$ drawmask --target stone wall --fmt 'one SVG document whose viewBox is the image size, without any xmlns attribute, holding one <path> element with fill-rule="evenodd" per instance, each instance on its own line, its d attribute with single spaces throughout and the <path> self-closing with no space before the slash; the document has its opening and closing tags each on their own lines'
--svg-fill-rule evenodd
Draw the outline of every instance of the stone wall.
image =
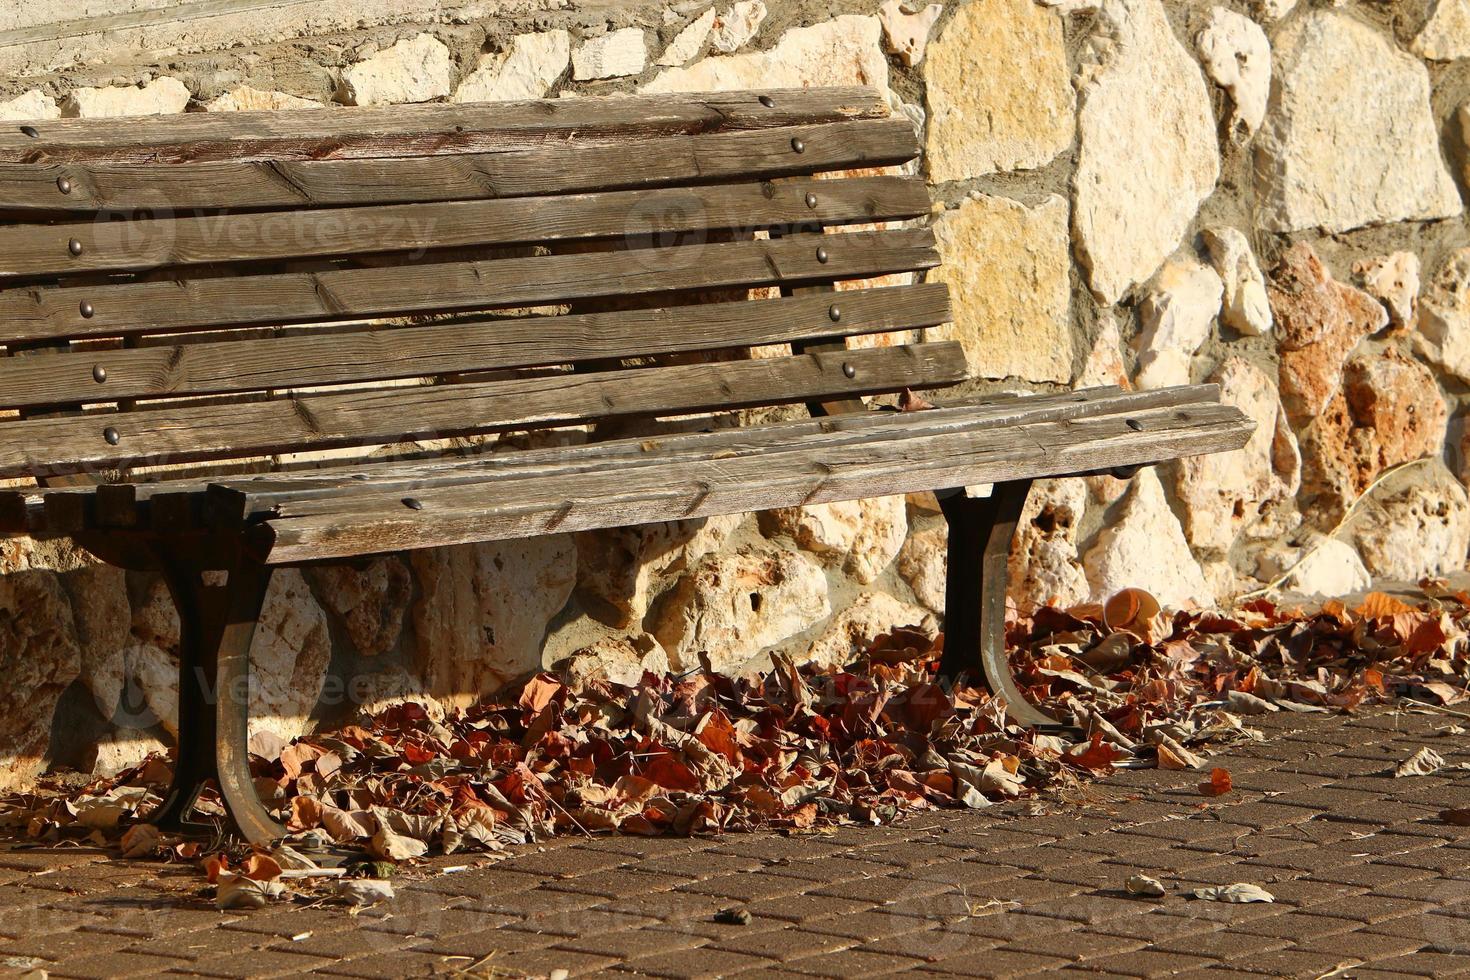
<svg viewBox="0 0 1470 980">
<path fill-rule="evenodd" d="M 1144 586 L 1168 604 L 1225 600 L 1299 568 L 1284 584 L 1332 592 L 1360 586 L 1370 574 L 1412 579 L 1463 567 L 1470 533 L 1463 418 L 1470 389 L 1470 237 L 1465 216 L 1470 98 L 1470 0 L 1237 0 L 1217 6 L 1157 0 L 976 0 L 925 5 L 893 0 L 685 0 L 679 3 L 475 2 L 88 0 L 69 22 L 44 14 L 0 15 L 0 119 L 618 94 L 627 92 L 863 83 L 890 92 L 893 107 L 919 127 L 937 210 L 932 217 L 956 301 L 957 323 L 929 334 L 957 338 L 970 355 L 974 391 L 1041 390 L 1104 383 L 1148 387 L 1211 379 L 1260 426 L 1245 451 L 1158 468 L 1127 484 L 1108 478 L 1046 481 L 1032 497 L 1011 566 L 1019 606 L 1099 600 L 1123 585 Z M 351 709 L 420 690 L 457 704 L 568 657 L 575 671 L 631 679 L 644 667 L 689 669 L 705 654 L 724 671 L 758 667 L 772 649 L 836 662 L 887 625 L 935 621 L 943 594 L 944 535 L 931 501 L 920 496 L 424 552 L 277 575 L 257 643 L 259 729 L 287 737 Z M 4 541 L 0 556 L 0 788 L 22 785 L 49 762 L 106 772 L 171 739 L 177 621 L 160 580 L 101 567 L 64 544 Z"/>
</svg>

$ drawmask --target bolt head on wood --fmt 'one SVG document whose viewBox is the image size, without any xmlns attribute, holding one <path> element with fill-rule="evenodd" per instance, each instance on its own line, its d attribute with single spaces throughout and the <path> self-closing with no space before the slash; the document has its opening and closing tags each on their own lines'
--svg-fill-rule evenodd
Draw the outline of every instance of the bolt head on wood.
<svg viewBox="0 0 1470 980">
<path fill-rule="evenodd" d="M 818 196 L 813 192 L 808 192 L 805 196 L 805 204 L 810 209 L 816 209 L 818 202 Z"/>
<path fill-rule="evenodd" d="M 845 377 L 849 379 L 855 378 L 857 371 L 855 367 L 850 363 L 844 363 L 842 366 L 842 371 Z"/>
<path fill-rule="evenodd" d="M 92 372 L 92 376 L 97 383 L 103 383 L 107 380 L 108 372 L 104 366 L 98 364 L 93 367 Z"/>
<path fill-rule="evenodd" d="M 791 146 L 794 152 L 800 154 L 805 152 L 806 146 L 803 140 L 799 138 L 793 138 L 791 141 Z"/>
<path fill-rule="evenodd" d="M 60 177 L 57 181 L 58 190 L 63 194 L 70 194 L 72 190 L 72 183 L 67 177 Z"/>
<path fill-rule="evenodd" d="M 1129 428 L 1135 431 L 1142 431 L 1144 427 L 1143 423 L 1135 419 L 1127 419 L 1126 424 Z"/>
<path fill-rule="evenodd" d="M 120 435 L 117 429 L 109 426 L 103 430 L 103 436 L 106 442 L 110 445 L 118 445 L 120 441 Z"/>
<path fill-rule="evenodd" d="M 842 314 L 840 307 L 834 304 L 830 306 L 828 311 L 829 317 L 833 322 L 837 322 L 841 320 Z"/>
<path fill-rule="evenodd" d="M 818 247 L 815 254 L 818 262 L 824 264 L 828 262 L 830 257 L 828 250 L 824 247 Z"/>
<path fill-rule="evenodd" d="M 83 246 L 79 239 L 73 238 L 68 241 L 68 251 L 73 256 L 80 256 L 83 252 Z"/>
<path fill-rule="evenodd" d="M 95 311 L 93 305 L 88 301 L 83 300 L 79 305 L 79 309 L 80 315 L 84 318 L 93 318 Z"/>
<path fill-rule="evenodd" d="M 20 131 L 29 138 L 39 138 L 39 131 L 33 126 L 27 125 L 20 126 Z"/>
<path fill-rule="evenodd" d="M 762 95 L 758 97 L 759 103 L 763 106 L 769 108 L 773 107 L 775 105 L 773 98 L 767 95 Z"/>
<path fill-rule="evenodd" d="M 404 506 L 412 510 L 419 511 L 423 509 L 423 505 L 421 501 L 416 498 L 409 497 L 407 498 L 403 498 L 402 502 Z"/>
</svg>

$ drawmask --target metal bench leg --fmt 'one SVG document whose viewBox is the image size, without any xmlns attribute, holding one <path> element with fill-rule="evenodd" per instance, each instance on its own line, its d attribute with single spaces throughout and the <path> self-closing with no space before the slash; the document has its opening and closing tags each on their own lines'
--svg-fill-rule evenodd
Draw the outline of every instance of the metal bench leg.
<svg viewBox="0 0 1470 980">
<path fill-rule="evenodd" d="M 1031 484 L 1028 479 L 996 484 L 989 498 L 970 498 L 961 487 L 938 495 L 942 512 L 948 524 L 948 572 L 946 585 L 945 640 L 940 669 L 945 678 L 982 677 L 991 693 L 1006 700 L 1008 717 L 1026 727 L 1062 728 L 1067 726 L 1029 703 L 1013 681 L 1005 648 L 1004 624 L 1009 550 Z"/>
<path fill-rule="evenodd" d="M 200 568 L 164 561 L 165 576 L 179 612 L 181 626 L 178 759 L 173 781 L 151 822 L 167 830 L 200 825 L 187 819 L 204 783 L 212 779 L 218 783 L 228 811 L 241 835 L 250 843 L 268 843 L 287 834 L 259 802 L 248 765 L 249 651 L 271 574 L 271 568 L 245 560 L 232 567 L 223 585 L 205 585 Z"/>
</svg>

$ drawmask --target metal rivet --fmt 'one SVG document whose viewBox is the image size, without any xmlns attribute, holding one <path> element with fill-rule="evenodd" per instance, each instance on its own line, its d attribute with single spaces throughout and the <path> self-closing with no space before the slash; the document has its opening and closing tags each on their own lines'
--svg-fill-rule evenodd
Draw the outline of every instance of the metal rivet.
<svg viewBox="0 0 1470 980">
<path fill-rule="evenodd" d="M 799 138 L 793 138 L 791 141 L 791 146 L 794 151 L 799 154 L 805 152 L 806 146 L 803 140 Z"/>
<path fill-rule="evenodd" d="M 416 498 L 409 497 L 407 498 L 403 498 L 402 502 L 405 507 L 417 511 L 422 510 L 423 506 L 422 502 Z"/>
<path fill-rule="evenodd" d="M 762 95 L 758 97 L 758 101 L 765 107 L 769 108 L 774 106 L 774 101 L 769 95 Z"/>
<path fill-rule="evenodd" d="M 34 127 L 29 125 L 24 125 L 20 127 L 20 131 L 29 138 L 39 138 L 39 131 Z"/>
<path fill-rule="evenodd" d="M 92 318 L 94 314 L 94 306 L 88 301 L 82 301 L 79 305 L 79 309 L 80 315 L 84 318 Z"/>
<path fill-rule="evenodd" d="M 100 384 L 106 382 L 108 375 L 106 368 L 99 364 L 93 366 L 92 374 L 94 381 Z"/>
<path fill-rule="evenodd" d="M 813 192 L 808 192 L 805 196 L 805 204 L 810 209 L 816 209 L 818 202 L 818 196 Z"/>
<path fill-rule="evenodd" d="M 106 442 L 110 445 L 117 445 L 120 441 L 120 434 L 114 427 L 108 427 L 103 430 L 103 436 Z"/>
<path fill-rule="evenodd" d="M 825 247 L 818 247 L 815 254 L 818 262 L 824 264 L 828 262 L 830 257 L 828 251 Z"/>
<path fill-rule="evenodd" d="M 79 239 L 73 238 L 68 241 L 68 250 L 72 256 L 80 256 L 83 252 L 83 246 Z"/>
<path fill-rule="evenodd" d="M 842 373 L 849 379 L 855 378 L 857 372 L 855 367 L 849 363 L 844 363 L 842 366 Z"/>
<path fill-rule="evenodd" d="M 830 306 L 828 313 L 831 320 L 836 322 L 841 320 L 842 313 L 840 307 L 834 304 L 835 305 Z"/>
<path fill-rule="evenodd" d="M 1144 429 L 1144 425 L 1136 419 L 1127 419 L 1126 424 L 1129 428 L 1135 431 L 1141 431 Z"/>
<path fill-rule="evenodd" d="M 72 183 L 67 177 L 60 177 L 57 181 L 57 187 L 62 194 L 70 194 L 72 190 Z"/>
</svg>

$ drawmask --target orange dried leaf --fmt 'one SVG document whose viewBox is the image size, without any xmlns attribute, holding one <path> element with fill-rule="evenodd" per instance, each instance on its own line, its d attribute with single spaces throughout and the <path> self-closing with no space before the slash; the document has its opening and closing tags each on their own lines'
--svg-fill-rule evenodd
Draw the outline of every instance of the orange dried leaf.
<svg viewBox="0 0 1470 980">
<path fill-rule="evenodd" d="M 1212 770 L 1209 781 L 1199 784 L 1199 790 L 1202 795 L 1216 797 L 1231 792 L 1233 788 L 1231 774 L 1227 769 L 1217 767 Z"/>
</svg>

